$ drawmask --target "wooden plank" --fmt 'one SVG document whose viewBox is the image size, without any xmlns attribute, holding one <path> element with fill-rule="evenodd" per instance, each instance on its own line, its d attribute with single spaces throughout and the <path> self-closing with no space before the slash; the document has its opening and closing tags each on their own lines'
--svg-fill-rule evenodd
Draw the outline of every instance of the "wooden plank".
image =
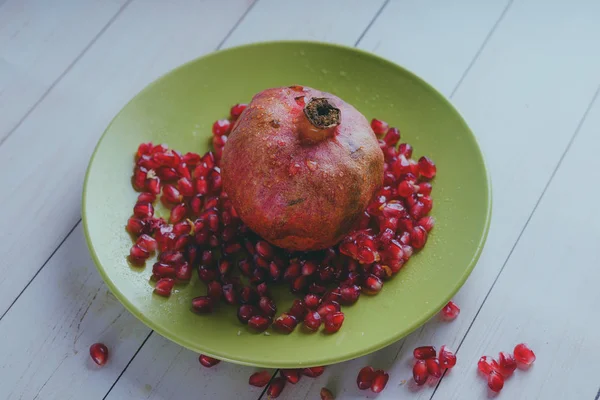
<svg viewBox="0 0 600 400">
<path fill-rule="evenodd" d="M 3 204 L 0 218 L 8 228 L 0 231 L 0 252 L 3 256 L 0 272 L 3 276 L 0 286 L 0 315 L 5 311 L 80 218 L 80 195 L 85 169 L 94 146 L 106 126 L 123 105 L 149 82 L 178 65 L 214 49 L 238 20 L 250 4 L 249 0 L 236 0 L 225 3 L 182 0 L 168 2 L 150 0 L 132 2 L 107 30 L 0 148 L 0 164 L 7 173 L 0 174 L 0 198 Z M 41 232 L 35 236 L 35 246 L 31 245 L 32 227 L 51 227 L 51 232 Z"/>
<path fill-rule="evenodd" d="M 265 388 L 252 387 L 248 383 L 249 376 L 260 369 L 242 366 L 230 363 L 221 363 L 209 369 L 199 365 L 198 355 L 154 333 L 130 364 L 125 373 L 105 399 L 110 400 L 133 399 L 190 399 L 195 398 L 218 399 L 258 399 Z"/>
<path fill-rule="evenodd" d="M 88 47 L 128 2 L 124 0 L 103 1 L 91 0 L 65 0 L 50 2 L 43 0 L 9 0 L 0 5 L 0 116 L 0 143 L 57 80 L 61 78 L 75 61 Z"/>
<path fill-rule="evenodd" d="M 311 40 L 332 42 L 346 45 L 353 46 L 374 17 L 384 4 L 385 0 L 366 1 L 362 0 L 332 0 L 319 2 L 314 0 L 301 1 L 260 0 L 227 40 L 224 47 L 230 47 L 253 42 L 273 40 Z"/>
<path fill-rule="evenodd" d="M 433 399 L 453 399 L 480 398 L 488 391 L 485 379 L 477 375 L 476 364 L 481 355 L 496 357 L 499 351 L 512 351 L 516 343 L 527 342 L 536 353 L 537 359 L 533 367 L 526 371 L 517 370 L 505 383 L 501 396 L 511 399 L 594 399 L 599 385 L 597 370 L 589 367 L 599 359 L 598 334 L 600 330 L 597 307 L 600 302 L 598 283 L 600 279 L 598 238 L 600 238 L 600 216 L 594 212 L 587 212 L 586 201 L 580 202 L 580 197 L 593 198 L 600 193 L 600 187 L 590 183 L 590 177 L 600 169 L 600 159 L 596 156 L 600 145 L 600 99 L 597 98 L 574 142 L 544 195 L 502 273 L 457 354 L 461 363 L 460 373 L 447 374 Z M 564 188 L 583 188 L 580 192 Z"/>
<path fill-rule="evenodd" d="M 124 309 L 106 288 L 87 252 L 76 249 L 86 249 L 81 223 L 57 252 L 20 299 L 0 321 L 0 335 L 3 339 L 0 349 L 0 373 L 2 380 L 0 387 L 0 399 L 48 399 L 55 398 L 68 399 L 101 398 L 123 369 L 150 331 Z M 102 368 L 96 367 L 89 355 L 89 346 L 96 342 L 103 342 L 110 348 L 110 361 Z"/>
<path fill-rule="evenodd" d="M 357 390 L 355 382 L 357 372 L 366 364 L 390 371 L 391 378 L 384 397 L 397 398 L 409 395 L 413 398 L 430 399 L 435 385 L 416 388 L 411 384 L 412 350 L 419 345 L 431 344 L 438 347 L 444 344 L 456 348 L 465 334 L 525 224 L 593 95 L 597 83 L 600 58 L 596 53 L 587 51 L 598 41 L 597 19 L 600 5 L 583 0 L 569 3 L 555 2 L 551 4 L 538 0 L 515 2 L 508 10 L 467 74 L 453 99 L 476 134 L 486 156 L 494 187 L 493 221 L 485 249 L 477 267 L 455 299 L 462 309 L 460 317 L 452 323 L 444 323 L 435 318 L 404 340 L 377 353 L 329 368 L 321 378 L 313 381 L 305 380 L 286 392 L 283 398 L 316 397 L 321 387 L 328 384 L 343 398 L 363 397 L 368 394 Z M 394 40 L 397 27 L 391 27 L 381 40 Z M 455 83 L 445 85 L 448 90 L 458 83 L 461 74 L 454 74 Z M 449 375 L 458 375 L 464 372 L 460 366 Z M 452 34 L 453 30 L 443 30 L 438 37 Z M 439 77 L 445 73 L 440 67 Z M 466 46 L 461 41 L 455 46 Z M 465 18 L 462 25 L 471 19 Z"/>
</svg>

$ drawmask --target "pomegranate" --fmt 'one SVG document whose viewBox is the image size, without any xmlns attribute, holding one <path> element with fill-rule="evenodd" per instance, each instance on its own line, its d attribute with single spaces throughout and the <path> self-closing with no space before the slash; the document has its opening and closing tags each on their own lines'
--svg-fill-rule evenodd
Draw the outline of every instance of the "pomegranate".
<svg viewBox="0 0 600 400">
<path fill-rule="evenodd" d="M 285 249 L 306 251 L 324 249 L 337 243 L 347 234 L 364 211 L 375 192 L 382 185 L 383 169 L 383 156 L 374 133 L 365 117 L 353 107 L 334 95 L 307 87 L 293 86 L 265 90 L 256 95 L 237 120 L 223 149 L 222 168 L 223 185 L 242 221 L 266 240 Z"/>
</svg>

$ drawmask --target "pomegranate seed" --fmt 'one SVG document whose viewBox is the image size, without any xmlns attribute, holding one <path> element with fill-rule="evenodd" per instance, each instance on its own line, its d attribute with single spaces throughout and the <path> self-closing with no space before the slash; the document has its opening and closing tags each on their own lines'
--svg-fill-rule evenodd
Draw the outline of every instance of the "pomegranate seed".
<svg viewBox="0 0 600 400">
<path fill-rule="evenodd" d="M 137 199 L 138 204 L 139 203 L 153 203 L 156 199 L 156 195 L 152 193 L 145 192 L 141 192 Z"/>
<path fill-rule="evenodd" d="M 309 293 L 317 294 L 320 295 L 324 294 L 327 290 L 327 288 L 325 286 L 321 285 L 316 282 L 312 282 L 309 287 L 308 289 Z"/>
<path fill-rule="evenodd" d="M 247 104 L 237 104 L 232 107 L 231 108 L 230 112 L 231 118 L 235 120 L 235 119 L 239 118 L 239 117 L 243 111 L 247 108 Z"/>
<path fill-rule="evenodd" d="M 529 348 L 527 344 L 522 343 L 517 345 L 516 345 L 513 352 L 515 360 L 519 363 L 529 366 L 537 359 L 533 351 Z"/>
<path fill-rule="evenodd" d="M 258 315 L 254 315 L 256 316 L 253 316 L 249 319 L 248 324 L 251 328 L 259 332 L 263 332 L 264 331 L 270 326 L 271 322 L 272 321 L 268 318 L 263 316 Z"/>
<path fill-rule="evenodd" d="M 497 362 L 492 357 L 486 356 L 482 356 L 478 362 L 478 370 L 484 374 L 484 375 L 488 375 L 489 374 L 493 371 L 499 371 L 500 368 Z"/>
<path fill-rule="evenodd" d="M 325 367 L 321 366 L 317 367 L 312 367 L 303 369 L 303 375 L 313 378 L 315 378 L 323 374 Z"/>
<path fill-rule="evenodd" d="M 456 318 L 459 314 L 460 313 L 460 309 L 454 302 L 450 301 L 442 310 L 442 317 L 447 320 L 452 320 Z"/>
<path fill-rule="evenodd" d="M 385 387 L 386 386 L 389 379 L 389 374 L 386 373 L 382 370 L 378 370 L 376 371 L 375 371 L 373 380 L 371 386 L 371 390 L 375 393 L 380 393 Z"/>
<path fill-rule="evenodd" d="M 293 303 L 289 311 L 289 315 L 293 316 L 296 320 L 303 320 L 307 312 L 306 306 L 302 300 L 296 299 Z"/>
<path fill-rule="evenodd" d="M 267 298 L 269 295 L 269 291 L 266 283 L 261 283 L 256 288 L 259 295 L 259 296 L 264 297 L 266 296 Z"/>
<path fill-rule="evenodd" d="M 317 308 L 319 305 L 321 300 L 319 296 L 313 293 L 308 293 L 304 298 L 304 303 L 306 307 L 313 310 Z"/>
<path fill-rule="evenodd" d="M 423 182 L 419 184 L 419 193 L 425 195 L 430 195 L 432 190 L 432 187 L 431 183 L 427 182 Z"/>
<path fill-rule="evenodd" d="M 339 311 L 335 312 L 325 315 L 324 327 L 325 331 L 329 333 L 334 333 L 338 331 L 341 327 L 344 321 L 344 316 L 343 312 Z"/>
<path fill-rule="evenodd" d="M 341 296 L 340 299 L 342 304 L 349 305 L 354 304 L 358 299 L 360 295 L 360 287 L 356 285 L 345 285 L 340 288 L 340 292 Z"/>
<path fill-rule="evenodd" d="M 315 311 L 311 311 L 309 312 L 308 312 L 304 319 L 304 324 L 307 329 L 311 331 L 317 331 L 321 324 L 321 317 L 319 313 Z"/>
<path fill-rule="evenodd" d="M 188 263 L 184 261 L 184 263 L 177 266 L 176 268 L 176 272 L 175 276 L 177 280 L 185 282 L 190 280 L 192 276 L 192 269 Z"/>
<path fill-rule="evenodd" d="M 383 135 L 388 129 L 389 125 L 384 121 L 376 119 L 372 119 L 371 123 L 371 127 L 375 134 L 378 135 Z"/>
<path fill-rule="evenodd" d="M 370 366 L 364 366 L 359 372 L 357 379 L 357 385 L 360 390 L 365 390 L 372 387 L 371 386 L 375 377 L 375 373 L 374 369 Z"/>
<path fill-rule="evenodd" d="M 95 343 L 90 346 L 89 352 L 92 359 L 97 365 L 101 366 L 105 365 L 108 359 L 109 352 L 107 346 L 101 343 Z"/>
<path fill-rule="evenodd" d="M 442 368 L 446 368 L 450 369 L 454 367 L 456 364 L 456 357 L 453 352 L 448 349 L 444 344 L 440 349 L 439 354 L 439 361 Z"/>
<path fill-rule="evenodd" d="M 302 275 L 309 276 L 314 274 L 317 270 L 317 266 L 314 262 L 310 261 L 306 261 L 302 267 Z"/>
<path fill-rule="evenodd" d="M 256 387 L 263 387 L 267 385 L 271 379 L 271 374 L 267 371 L 260 371 L 252 374 L 249 379 L 249 384 Z"/>
<path fill-rule="evenodd" d="M 251 305 L 246 304 L 239 307 L 237 315 L 241 323 L 247 324 L 252 317 L 259 314 L 259 310 L 256 307 Z"/>
<path fill-rule="evenodd" d="M 415 226 L 411 233 L 411 245 L 415 248 L 419 249 L 423 248 L 427 240 L 427 231 L 421 226 Z"/>
<path fill-rule="evenodd" d="M 214 123 L 212 127 L 212 131 L 213 135 L 218 136 L 220 136 L 225 135 L 229 133 L 231 128 L 231 124 L 230 121 L 226 119 L 221 119 L 223 120 L 218 120 Z"/>
<path fill-rule="evenodd" d="M 147 169 L 143 167 L 139 167 L 134 170 L 134 173 L 132 177 L 132 184 L 135 190 L 139 191 L 143 191 L 145 188 L 148 171 Z"/>
<path fill-rule="evenodd" d="M 276 329 L 283 333 L 287 333 L 288 334 L 292 332 L 295 328 L 297 324 L 297 320 L 294 316 L 284 313 L 275 319 L 273 324 Z"/>
<path fill-rule="evenodd" d="M 177 172 L 174 168 L 166 167 L 161 167 L 157 169 L 156 174 L 158 178 L 165 182 L 173 182 L 179 179 L 179 176 Z"/>
<path fill-rule="evenodd" d="M 184 196 L 190 197 L 194 195 L 195 194 L 194 187 L 190 179 L 184 177 L 184 178 L 179 179 L 177 183 L 178 189 L 180 193 Z"/>
<path fill-rule="evenodd" d="M 200 296 L 192 299 L 192 309 L 195 313 L 204 314 L 211 313 L 213 309 L 213 298 L 206 296 Z"/>
<path fill-rule="evenodd" d="M 415 193 L 418 189 L 418 185 L 417 187 L 413 182 L 406 180 L 404 180 L 398 185 L 397 190 L 398 194 L 403 197 L 408 197 Z"/>
<path fill-rule="evenodd" d="M 321 304 L 329 303 L 333 302 L 339 304 L 341 301 L 341 292 L 340 288 L 335 288 L 325 293 L 321 299 Z"/>
<path fill-rule="evenodd" d="M 139 218 L 143 218 L 152 217 L 154 214 L 154 208 L 152 204 L 150 203 L 146 203 L 138 202 L 134 207 L 133 211 L 135 216 Z"/>
<path fill-rule="evenodd" d="M 184 260 L 183 254 L 181 252 L 173 251 L 165 251 L 160 254 L 158 258 L 159 261 L 166 264 L 175 264 L 182 263 Z"/>
<path fill-rule="evenodd" d="M 413 354 L 414 358 L 418 359 L 423 360 L 436 357 L 436 351 L 435 347 L 431 346 L 421 346 L 423 347 L 418 347 L 413 350 Z"/>
<path fill-rule="evenodd" d="M 259 307 L 262 312 L 265 316 L 272 317 L 276 314 L 277 309 L 275 304 L 274 301 L 267 297 L 264 296 L 260 298 L 259 303 Z"/>
<path fill-rule="evenodd" d="M 146 221 L 135 217 L 130 217 L 132 218 L 129 218 L 127 223 L 126 228 L 129 233 L 133 235 L 139 235 L 145 231 L 146 229 Z"/>
<path fill-rule="evenodd" d="M 136 265 L 140 265 L 144 264 L 145 260 L 150 256 L 149 252 L 138 245 L 136 244 L 131 247 L 129 259 L 132 264 Z"/>
<path fill-rule="evenodd" d="M 237 299 L 234 288 L 232 284 L 226 284 L 222 286 L 223 296 L 225 300 L 228 304 L 237 304 Z"/>
<path fill-rule="evenodd" d="M 193 166 L 197 165 L 201 162 L 201 158 L 198 154 L 189 152 L 182 157 L 182 161 L 188 165 Z"/>
<path fill-rule="evenodd" d="M 154 293 L 158 294 L 158 295 L 166 297 L 170 296 L 173 287 L 175 282 L 174 279 L 170 278 L 160 278 L 162 279 L 158 280 L 155 286 Z"/>
<path fill-rule="evenodd" d="M 428 179 L 432 179 L 435 177 L 436 173 L 436 167 L 432 160 L 427 157 L 424 156 L 419 159 L 418 164 L 419 171 L 422 176 Z"/>
<path fill-rule="evenodd" d="M 427 369 L 426 361 L 424 360 L 417 360 L 413 367 L 413 378 L 416 384 L 420 386 L 425 384 L 429 376 L 428 367 Z"/>
<path fill-rule="evenodd" d="M 138 147 L 137 154 L 137 158 L 141 157 L 142 155 L 146 155 L 151 154 L 151 151 L 153 147 L 152 141 L 147 143 L 141 143 Z"/>
<path fill-rule="evenodd" d="M 253 287 L 247 286 L 240 291 L 239 299 L 242 304 L 255 304 L 259 301 L 259 297 L 257 291 Z"/>
<path fill-rule="evenodd" d="M 161 152 L 165 152 L 168 150 L 168 146 L 165 144 L 160 144 L 153 146 L 153 147 L 150 152 L 152 154 Z"/>
<path fill-rule="evenodd" d="M 302 292 L 306 289 L 308 282 L 306 278 L 307 277 L 302 275 L 294 279 L 291 286 L 291 291 L 294 293 Z"/>
<path fill-rule="evenodd" d="M 324 387 L 322 389 L 321 387 L 320 394 L 321 400 L 335 400 L 335 398 L 332 392 L 328 389 Z"/>
<path fill-rule="evenodd" d="M 383 283 L 380 278 L 374 275 L 369 275 L 365 280 L 364 284 L 362 288 L 363 292 L 369 295 L 374 295 L 380 292 L 382 288 L 383 284 Z"/>
<path fill-rule="evenodd" d="M 280 372 L 281 376 L 285 378 L 289 383 L 294 384 L 295 384 L 300 380 L 301 376 L 302 370 L 298 369 L 281 369 Z"/>
<path fill-rule="evenodd" d="M 154 153 L 153 155 L 153 159 L 158 165 L 165 166 L 173 168 L 177 166 L 181 160 L 179 156 L 174 151 L 168 150 L 169 151 Z"/>
<path fill-rule="evenodd" d="M 215 301 L 217 301 L 221 298 L 222 294 L 222 284 L 216 281 L 212 281 L 207 284 L 207 293 L 208 297 L 209 297 Z"/>
<path fill-rule="evenodd" d="M 286 383 L 285 379 L 281 377 L 277 377 L 272 380 L 268 389 L 267 390 L 267 395 L 271 398 L 277 398 L 281 393 Z"/>
<path fill-rule="evenodd" d="M 187 209 L 186 205 L 182 203 L 177 205 L 172 208 L 170 215 L 170 223 L 175 224 L 182 221 L 185 217 L 187 213 Z"/>
<path fill-rule="evenodd" d="M 158 262 L 153 265 L 152 272 L 155 276 L 162 278 L 163 277 L 167 277 L 174 278 L 176 275 L 176 270 L 175 266 L 167 264 L 165 264 L 161 262 Z"/>
<path fill-rule="evenodd" d="M 163 186 L 163 197 L 162 197 L 166 202 L 174 204 L 181 203 L 182 199 L 181 193 L 172 185 L 168 184 Z"/>
<path fill-rule="evenodd" d="M 422 217 L 418 222 L 418 225 L 423 227 L 427 232 L 430 232 L 433 228 L 435 224 L 435 219 L 431 216 L 424 216 L 426 217 Z"/>
<path fill-rule="evenodd" d="M 430 358 L 426 360 L 425 359 L 428 372 L 433 377 L 437 378 L 441 377 L 442 373 L 441 367 L 438 358 Z"/>
<path fill-rule="evenodd" d="M 515 359 L 510 353 L 504 352 L 499 353 L 498 363 L 501 369 L 502 375 L 508 376 L 514 372 L 517 368 L 517 364 Z"/>
<path fill-rule="evenodd" d="M 256 243 L 256 250 L 258 254 L 262 257 L 267 260 L 271 260 L 273 257 L 274 253 L 273 249 L 270 244 L 265 241 L 261 240 Z"/>
<path fill-rule="evenodd" d="M 200 354 L 199 359 L 200 364 L 207 368 L 210 368 L 219 363 L 220 363 L 220 360 L 210 357 L 206 355 Z"/>
<path fill-rule="evenodd" d="M 386 144 L 391 147 L 396 145 L 400 139 L 400 133 L 398 129 L 393 127 L 391 129 L 390 127 L 383 139 Z"/>
<path fill-rule="evenodd" d="M 333 302 L 323 303 L 318 307 L 317 311 L 318 313 L 321 317 L 323 319 L 328 315 L 337 311 L 340 311 L 340 307 L 338 303 L 331 301 Z"/>
<path fill-rule="evenodd" d="M 488 386 L 492 391 L 496 392 L 500 392 L 502 389 L 504 385 L 504 380 L 503 376 L 499 373 L 495 371 L 491 371 L 488 377 Z"/>
<path fill-rule="evenodd" d="M 279 281 L 281 277 L 281 271 L 277 265 L 273 262 L 272 261 L 269 265 L 269 273 L 271 277 L 271 279 L 275 282 Z"/>
<path fill-rule="evenodd" d="M 411 145 L 407 143 L 403 143 L 399 145 L 398 149 L 398 153 L 402 155 L 408 159 L 410 159 L 412 156 L 413 149 Z"/>
<path fill-rule="evenodd" d="M 147 251 L 149 253 L 151 253 L 155 251 L 157 247 L 157 243 L 155 239 L 150 236 L 146 234 L 142 234 L 136 241 L 136 245 Z"/>
</svg>

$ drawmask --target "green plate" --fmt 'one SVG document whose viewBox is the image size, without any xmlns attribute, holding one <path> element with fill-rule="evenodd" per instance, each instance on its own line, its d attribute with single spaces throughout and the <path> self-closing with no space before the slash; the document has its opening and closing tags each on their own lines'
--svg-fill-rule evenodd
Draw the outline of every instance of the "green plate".
<svg viewBox="0 0 600 400">
<path fill-rule="evenodd" d="M 89 249 L 100 273 L 114 294 L 128 310 L 161 335 L 189 349 L 235 363 L 266 367 L 316 366 L 340 362 L 373 352 L 402 338 L 434 316 L 461 287 L 476 263 L 485 241 L 490 221 L 491 191 L 483 157 L 474 136 L 460 115 L 442 95 L 414 74 L 386 60 L 356 49 L 315 42 L 271 42 L 243 46 L 213 53 L 181 66 L 151 84 L 128 103 L 110 124 L 97 146 L 89 164 L 83 192 L 83 220 Z M 347 317 L 341 330 L 333 335 L 304 333 L 300 328 L 288 336 L 272 331 L 270 335 L 250 333 L 237 319 L 235 307 L 223 306 L 213 315 L 199 316 L 190 312 L 190 300 L 206 291 L 195 277 L 188 286 L 178 286 L 169 300 L 153 294 L 149 280 L 153 260 L 149 260 L 144 269 L 130 267 L 126 259 L 132 242 L 124 227 L 137 197 L 130 183 L 134 153 L 140 142 L 167 143 L 170 147 L 181 151 L 205 152 L 209 147 L 212 122 L 227 116 L 230 106 L 238 102 L 248 102 L 254 94 L 266 88 L 294 84 L 306 85 L 336 94 L 359 109 L 368 119 L 379 117 L 400 128 L 403 139 L 413 145 L 416 157 L 427 154 L 437 163 L 438 174 L 433 183 L 434 216 L 437 223 L 424 250 L 413 257 L 395 278 L 387 282 L 379 296 L 363 296 L 355 305 L 343 308 Z M 276 295 L 279 310 L 287 309 L 293 299 L 283 288 Z"/>
</svg>

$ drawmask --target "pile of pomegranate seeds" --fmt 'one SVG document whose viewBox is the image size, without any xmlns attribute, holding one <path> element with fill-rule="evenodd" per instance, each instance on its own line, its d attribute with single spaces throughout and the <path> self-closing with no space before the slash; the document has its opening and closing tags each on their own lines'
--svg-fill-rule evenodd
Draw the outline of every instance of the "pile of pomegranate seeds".
<svg viewBox="0 0 600 400">
<path fill-rule="evenodd" d="M 198 278 L 206 284 L 206 294 L 192 299 L 191 310 L 198 314 L 211 314 L 223 303 L 238 307 L 237 318 L 255 332 L 262 332 L 270 328 L 289 335 L 300 324 L 306 332 L 316 332 L 323 326 L 323 332 L 333 334 L 342 328 L 345 316 L 340 307 L 355 304 L 361 294 L 376 295 L 382 290 L 385 281 L 393 277 L 410 258 L 415 250 L 423 248 L 435 221 L 429 214 L 433 206 L 430 180 L 436 175 L 436 167 L 428 157 L 412 160 L 412 147 L 406 143 L 398 144 L 401 132 L 383 121 L 373 119 L 372 126 L 376 134 L 383 137 L 379 142 L 385 158 L 384 184 L 365 211 L 356 228 L 336 246 L 318 252 L 291 252 L 273 246 L 245 227 L 223 189 L 219 162 L 230 131 L 247 105 L 238 103 L 230 109 L 230 118 L 216 121 L 212 127 L 214 151 L 201 155 L 193 153 L 182 154 L 162 144 L 142 143 L 136 152 L 132 184 L 140 194 L 125 228 L 136 239 L 128 257 L 132 265 L 141 266 L 157 251 L 159 256 L 152 268 L 152 280 L 156 282 L 154 293 L 168 298 L 176 285 L 189 283 L 195 270 Z M 279 310 L 269 291 L 269 285 L 285 282 L 298 297 L 289 310 Z M 155 215 L 155 205 L 158 200 L 170 211 L 168 221 Z"/>
<path fill-rule="evenodd" d="M 101 343 L 95 343 L 90 346 L 89 352 L 92 359 L 97 365 L 101 366 L 105 365 L 108 359 L 109 352 L 107 346 Z"/>
<path fill-rule="evenodd" d="M 381 370 L 375 370 L 370 366 L 366 366 L 361 369 L 357 377 L 357 385 L 360 390 L 365 390 L 370 388 L 374 393 L 380 393 L 385 387 L 389 379 L 389 374 Z"/>
<path fill-rule="evenodd" d="M 460 311 L 460 308 L 453 302 L 451 301 L 442 309 L 441 313 L 442 317 L 446 320 L 453 320 L 459 315 Z"/>
<path fill-rule="evenodd" d="M 413 355 L 416 361 L 413 367 L 413 378 L 416 384 L 420 386 L 425 384 L 430 376 L 436 379 L 441 377 L 443 370 L 453 368 L 456 364 L 456 356 L 445 345 L 440 348 L 436 358 L 436 349 L 432 346 L 426 346 L 418 347 L 413 350 Z"/>
<path fill-rule="evenodd" d="M 526 344 L 522 343 L 515 346 L 514 350 L 512 355 L 506 352 L 499 352 L 498 361 L 488 356 L 482 356 L 479 360 L 477 366 L 479 371 L 487 378 L 488 386 L 492 391 L 497 392 L 501 391 L 504 385 L 505 379 L 511 376 L 513 372 L 517 369 L 517 365 L 520 364 L 525 367 L 531 366 L 536 358 L 534 353 Z"/>
</svg>

